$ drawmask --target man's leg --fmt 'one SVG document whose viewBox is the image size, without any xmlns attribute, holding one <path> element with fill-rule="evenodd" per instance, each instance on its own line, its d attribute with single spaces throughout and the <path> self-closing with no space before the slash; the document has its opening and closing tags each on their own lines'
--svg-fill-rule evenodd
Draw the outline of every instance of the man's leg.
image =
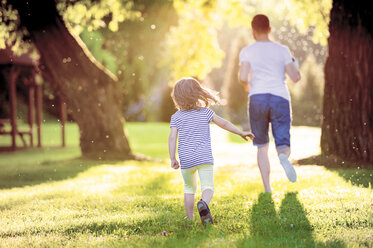
<svg viewBox="0 0 373 248">
<path fill-rule="evenodd" d="M 290 147 L 288 146 L 283 146 L 285 147 L 281 147 L 277 148 L 277 151 L 278 155 L 282 153 L 286 155 L 288 158 L 290 155 Z"/>
<path fill-rule="evenodd" d="M 250 97 L 249 111 L 250 121 L 252 131 L 255 136 L 253 141 L 254 145 L 258 147 L 257 153 L 257 157 L 258 165 L 260 170 L 265 191 L 267 192 L 271 192 L 270 181 L 270 165 L 268 156 L 269 138 L 268 134 L 269 122 L 269 102 L 270 94 L 258 94 Z"/>
<path fill-rule="evenodd" d="M 266 192 L 271 192 L 272 190 L 270 184 L 270 164 L 268 156 L 268 152 L 269 144 L 267 144 L 261 147 L 258 147 L 257 158 L 259 167 L 261 174 L 262 179 L 265 191 Z"/>
<path fill-rule="evenodd" d="M 289 181 L 294 182 L 296 182 L 297 179 L 296 172 L 293 165 L 292 164 L 288 159 L 290 154 L 290 147 L 286 146 L 285 147 L 281 147 L 277 148 L 278 156 L 281 164 L 284 169 Z"/>
<path fill-rule="evenodd" d="M 294 168 L 288 158 L 290 155 L 290 137 L 291 115 L 290 104 L 288 100 L 277 96 L 272 96 L 270 102 L 271 108 L 271 112 L 270 116 L 271 120 L 273 137 L 274 137 L 279 159 L 281 164 L 285 171 L 286 175 L 291 182 L 296 182 L 296 173 Z"/>
</svg>

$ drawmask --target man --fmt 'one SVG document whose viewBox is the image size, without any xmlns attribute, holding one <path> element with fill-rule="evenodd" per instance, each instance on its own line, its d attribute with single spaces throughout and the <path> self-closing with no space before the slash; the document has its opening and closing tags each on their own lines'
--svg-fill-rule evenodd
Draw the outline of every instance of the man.
<svg viewBox="0 0 373 248">
<path fill-rule="evenodd" d="M 290 97 L 285 80 L 285 72 L 293 82 L 297 82 L 302 78 L 287 47 L 274 42 L 269 39 L 269 34 L 271 30 L 270 23 L 268 17 L 260 14 L 255 16 L 251 22 L 253 38 L 257 41 L 242 49 L 239 58 L 240 62 L 239 79 L 240 83 L 244 84 L 249 93 L 249 109 L 250 123 L 252 131 L 255 136 L 253 143 L 258 148 L 257 155 L 258 163 L 264 186 L 266 192 L 271 192 L 270 179 L 270 164 L 268 156 L 269 139 L 268 132 L 270 123 L 280 162 L 284 169 L 289 180 L 292 182 L 296 182 L 296 173 L 293 166 L 288 159 L 290 152 L 290 137 L 291 115 Z"/>
</svg>

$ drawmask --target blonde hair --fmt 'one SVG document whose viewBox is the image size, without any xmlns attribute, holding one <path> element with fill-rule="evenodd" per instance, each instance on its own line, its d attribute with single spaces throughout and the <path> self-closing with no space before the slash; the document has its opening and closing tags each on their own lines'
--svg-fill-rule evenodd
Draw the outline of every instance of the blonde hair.
<svg viewBox="0 0 373 248">
<path fill-rule="evenodd" d="M 217 95 L 218 93 L 211 90 L 207 88 L 202 87 L 199 82 L 195 79 L 191 77 L 184 77 L 179 80 L 175 84 L 172 91 L 171 96 L 177 109 L 182 110 L 187 110 L 198 109 L 201 107 L 208 107 L 212 104 L 217 104 L 220 100 Z"/>
</svg>

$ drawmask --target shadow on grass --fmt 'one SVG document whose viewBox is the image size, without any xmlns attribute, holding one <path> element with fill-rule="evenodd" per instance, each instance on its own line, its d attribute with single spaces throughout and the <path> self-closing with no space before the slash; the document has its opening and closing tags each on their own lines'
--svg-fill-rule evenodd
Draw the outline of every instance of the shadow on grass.
<svg viewBox="0 0 373 248">
<path fill-rule="evenodd" d="M 142 164 L 141 166 L 144 170 L 139 175 L 139 171 L 135 170 L 136 171 L 130 171 L 124 175 L 128 179 L 132 180 L 127 180 L 125 184 L 121 185 L 113 190 L 114 193 L 130 192 L 131 195 L 140 196 L 145 196 L 160 195 L 171 194 L 175 193 L 175 185 L 171 182 L 175 177 L 174 173 L 160 172 L 156 172 L 151 169 L 144 168 L 147 166 Z M 142 179 L 146 177 L 146 180 Z"/>
<path fill-rule="evenodd" d="M 144 186 L 140 192 L 137 193 L 145 195 L 162 194 L 166 194 L 170 193 L 170 188 L 171 190 L 173 185 L 170 182 L 171 178 L 174 176 L 170 173 L 161 173 L 163 174 L 158 175 L 145 183 Z"/>
<path fill-rule="evenodd" d="M 154 197 L 153 201 L 147 199 L 139 200 L 136 204 L 138 213 L 130 217 L 116 217 L 117 213 L 106 213 L 104 218 L 95 219 L 95 218 L 73 221 L 70 223 L 64 223 L 57 225 L 45 225 L 26 229 L 12 230 L 5 232 L 0 232 L 0 237 L 4 238 L 28 235 L 35 235 L 40 236 L 52 234 L 61 234 L 65 237 L 72 239 L 81 235 L 87 235 L 104 239 L 105 236 L 115 236 L 117 240 L 113 243 L 113 247 L 197 247 L 206 242 L 209 238 L 213 239 L 216 235 L 216 230 L 212 227 L 203 228 L 200 222 L 192 222 L 189 227 L 186 221 L 180 217 L 181 208 L 175 211 L 175 205 L 179 204 L 178 199 L 166 201 L 161 197 Z M 103 248 L 109 245 L 103 243 Z M 163 235 L 163 231 L 166 231 L 166 235 Z M 142 212 L 145 216 L 140 216 Z"/>
<path fill-rule="evenodd" d="M 373 165 L 368 164 L 364 164 L 353 162 L 349 162 L 333 156 L 325 156 L 319 155 L 317 156 L 313 156 L 303 159 L 297 161 L 297 165 L 314 165 L 323 166 L 329 170 L 336 173 L 346 181 L 351 183 L 352 185 L 361 186 L 368 188 L 373 188 Z"/>
<path fill-rule="evenodd" d="M 256 204 L 253 205 L 250 218 L 250 233 L 251 235 L 237 242 L 237 247 L 318 247 L 345 247 L 346 245 L 342 242 L 338 240 L 333 241 L 326 244 L 314 241 L 313 234 L 313 229 L 306 215 L 306 213 L 302 205 L 297 198 L 297 193 L 293 192 L 289 192 L 285 196 L 281 203 L 280 209 L 277 215 L 274 203 L 271 193 L 261 193 Z"/>
<path fill-rule="evenodd" d="M 76 177 L 80 173 L 85 171 L 92 167 L 104 164 L 116 164 L 123 161 L 94 161 L 81 158 L 79 153 L 76 152 L 76 149 L 36 149 L 13 152 L 4 154 L 0 159 L 0 189 L 8 189 L 18 187 L 31 186 L 47 182 L 58 181 Z"/>
<path fill-rule="evenodd" d="M 162 231 L 167 230 L 170 234 L 181 228 L 186 228 L 186 225 L 182 226 L 184 220 L 180 218 L 179 214 L 175 211 L 166 211 L 174 208 L 175 202 L 163 202 L 160 207 L 158 202 L 163 200 L 159 197 L 159 201 L 151 202 L 147 199 L 138 201 L 137 203 L 139 213 L 135 214 L 131 217 L 118 217 L 118 213 L 109 211 L 104 214 L 105 218 L 94 218 L 96 217 L 86 218 L 80 217 L 52 225 L 32 226 L 26 229 L 21 228 L 17 230 L 0 231 L 0 237 L 8 237 L 21 236 L 27 234 L 31 234 L 36 235 L 54 233 L 61 233 L 72 238 L 77 234 L 83 234 L 88 233 L 96 237 L 113 234 L 118 236 L 118 239 L 129 236 L 138 235 L 151 235 L 158 236 L 162 235 Z M 159 211 L 153 211 L 154 205 L 157 205 Z M 171 217 L 174 221 L 169 221 Z"/>
</svg>

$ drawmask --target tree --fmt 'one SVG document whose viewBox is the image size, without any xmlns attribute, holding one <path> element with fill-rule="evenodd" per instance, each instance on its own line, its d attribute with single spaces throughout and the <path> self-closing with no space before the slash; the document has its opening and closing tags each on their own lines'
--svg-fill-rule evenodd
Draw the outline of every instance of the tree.
<svg viewBox="0 0 373 248">
<path fill-rule="evenodd" d="M 221 60 L 224 56 L 223 52 L 220 48 L 217 39 L 217 29 L 220 25 L 219 17 L 214 12 L 216 9 L 216 2 L 204 0 L 191 1 L 174 0 L 174 7 L 179 17 L 177 26 L 171 28 L 167 38 L 167 48 L 168 53 L 165 54 L 165 60 L 163 63 L 169 63 L 172 74 L 172 80 L 175 81 L 186 75 L 195 77 L 200 79 L 205 77 L 213 68 L 221 66 Z"/>
<path fill-rule="evenodd" d="M 329 55 L 326 62 L 325 69 L 325 93 L 323 108 L 323 118 L 321 144 L 322 152 L 327 155 L 336 155 L 341 158 L 348 160 L 373 163 L 373 73 L 371 68 L 373 61 L 373 25 L 371 21 L 373 17 L 369 1 L 333 0 L 333 6 L 331 11 L 329 28 L 330 34 L 329 41 Z"/>
<path fill-rule="evenodd" d="M 118 32 L 112 32 L 107 29 L 102 29 L 102 34 L 105 40 L 104 46 L 106 50 L 116 55 L 115 60 L 118 66 L 118 79 L 123 95 L 123 99 L 122 103 L 125 110 L 124 115 L 127 121 L 163 120 L 161 116 L 163 114 L 164 108 L 159 104 L 162 98 L 162 93 L 166 88 L 170 72 L 167 64 L 160 65 L 160 61 L 165 52 L 164 45 L 165 37 L 169 31 L 171 25 L 176 24 L 177 16 L 171 0 L 137 0 L 134 6 L 136 10 L 141 11 L 141 17 L 137 20 L 124 22 L 120 24 Z M 170 98 L 169 94 L 166 98 Z"/>
<path fill-rule="evenodd" d="M 58 11 L 57 6 L 68 14 L 67 19 L 72 16 L 73 21 L 81 22 L 92 28 L 103 25 L 103 19 L 111 13 L 112 19 L 109 23 L 109 28 L 116 31 L 118 22 L 130 17 L 130 12 L 120 11 L 120 1 L 112 1 L 108 3 L 104 1 L 93 2 L 87 1 L 72 3 L 75 1 L 62 1 L 57 4 L 54 0 L 34 1 L 28 1 L 8 0 L 7 6 L 3 5 L 3 12 L 10 12 L 8 21 L 4 22 L 12 32 L 26 34 L 41 56 L 40 70 L 52 88 L 67 104 L 72 111 L 72 115 L 80 130 L 80 145 L 83 156 L 95 159 L 126 159 L 134 157 L 131 150 L 123 129 L 124 121 L 120 107 L 120 92 L 116 81 L 116 77 L 94 59 L 79 38 L 67 25 Z M 10 39 L 14 36 L 8 36 L 8 43 L 16 44 L 19 38 Z M 76 8 L 79 15 L 70 15 Z M 79 31 L 79 25 L 74 25 L 75 31 Z M 110 13 L 110 8 L 105 8 L 105 4 L 113 8 Z M 92 19 L 90 26 L 88 21 L 88 19 Z M 125 4 L 131 3 L 128 0 Z M 18 17 L 14 13 L 15 9 Z"/>
<path fill-rule="evenodd" d="M 224 79 L 223 85 L 222 94 L 227 100 L 226 108 L 225 108 L 228 115 L 233 123 L 240 124 L 244 129 L 249 129 L 248 122 L 247 106 L 248 96 L 247 92 L 243 88 L 241 84 L 237 83 L 237 78 L 239 67 L 238 60 L 239 62 L 239 54 L 242 48 L 247 45 L 246 40 L 243 35 L 239 36 L 239 35 L 232 40 L 232 45 L 229 52 L 227 53 L 229 57 L 227 61 L 227 66 Z"/>
</svg>

